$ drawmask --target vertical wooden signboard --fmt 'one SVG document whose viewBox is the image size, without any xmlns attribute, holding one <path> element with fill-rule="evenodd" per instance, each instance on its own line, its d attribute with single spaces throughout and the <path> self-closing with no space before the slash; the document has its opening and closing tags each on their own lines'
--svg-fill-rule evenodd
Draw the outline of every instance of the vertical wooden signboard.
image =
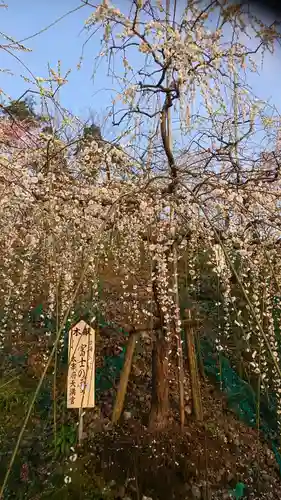
<svg viewBox="0 0 281 500">
<path fill-rule="evenodd" d="M 79 408 L 79 441 L 81 441 L 82 433 L 82 408 L 93 408 L 95 405 L 95 330 L 90 327 L 85 321 L 81 320 L 75 326 L 71 328 L 69 333 L 68 354 L 68 372 L 67 395 L 67 408 Z"/>
</svg>

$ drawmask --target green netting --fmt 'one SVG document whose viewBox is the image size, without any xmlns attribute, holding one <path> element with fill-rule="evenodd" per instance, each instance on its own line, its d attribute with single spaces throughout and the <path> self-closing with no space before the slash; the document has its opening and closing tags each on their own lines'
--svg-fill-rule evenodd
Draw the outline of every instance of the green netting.
<svg viewBox="0 0 281 500">
<path fill-rule="evenodd" d="M 228 407 L 232 409 L 241 421 L 245 422 L 249 427 L 257 427 L 257 396 L 251 385 L 244 380 L 240 378 L 236 371 L 232 368 L 228 359 L 220 354 L 220 360 L 210 342 L 205 341 L 201 343 L 201 353 L 204 363 L 206 374 L 214 379 L 221 386 L 222 390 L 226 396 Z M 260 400 L 259 423 L 260 429 L 264 435 L 271 443 L 281 472 L 281 455 L 279 451 L 278 429 L 277 420 L 277 408 L 275 396 L 271 393 L 266 396 L 261 395 Z"/>
</svg>

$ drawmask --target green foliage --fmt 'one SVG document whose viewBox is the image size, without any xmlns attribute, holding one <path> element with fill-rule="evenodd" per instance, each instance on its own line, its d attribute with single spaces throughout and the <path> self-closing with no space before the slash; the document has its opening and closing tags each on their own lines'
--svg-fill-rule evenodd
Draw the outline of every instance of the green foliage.
<svg viewBox="0 0 281 500">
<path fill-rule="evenodd" d="M 25 407 L 28 401 L 24 392 L 20 386 L 18 378 L 13 378 L 11 379 L 0 379 L 0 411 L 2 412 L 13 413 L 17 407 Z"/>
<path fill-rule="evenodd" d="M 100 127 L 93 123 L 89 126 L 85 126 L 83 130 L 83 135 L 77 146 L 76 150 L 76 154 L 83 150 L 84 147 L 92 141 L 95 140 L 98 142 L 103 140 Z"/>
<path fill-rule="evenodd" d="M 33 119 L 36 117 L 34 109 L 35 103 L 34 99 L 31 97 L 29 97 L 21 101 L 16 100 L 12 100 L 10 104 L 4 108 L 4 113 L 9 116 L 19 120 L 21 121 L 29 119 Z"/>
<path fill-rule="evenodd" d="M 240 482 L 239 481 L 236 485 L 235 489 L 230 493 L 232 497 L 236 500 L 241 500 L 243 498 L 245 486 L 244 483 Z"/>
<path fill-rule="evenodd" d="M 73 425 L 62 424 L 58 430 L 56 438 L 54 442 L 55 450 L 55 454 L 58 458 L 58 456 L 68 456 L 71 452 L 70 448 L 76 444 L 77 436 L 77 428 Z"/>
<path fill-rule="evenodd" d="M 46 125 L 42 130 L 43 133 L 52 135 L 53 133 L 53 127 L 50 125 Z"/>
<path fill-rule="evenodd" d="M 94 123 L 89 126 L 85 126 L 83 132 L 83 139 L 93 139 L 102 140 L 102 137 L 100 127 L 94 124 Z"/>
</svg>

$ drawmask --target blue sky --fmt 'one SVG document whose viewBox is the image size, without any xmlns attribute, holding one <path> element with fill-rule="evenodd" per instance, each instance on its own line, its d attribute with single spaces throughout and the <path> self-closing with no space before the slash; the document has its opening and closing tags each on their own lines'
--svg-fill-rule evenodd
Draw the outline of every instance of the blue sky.
<svg viewBox="0 0 281 500">
<path fill-rule="evenodd" d="M 62 61 L 62 73 L 71 69 L 67 84 L 61 92 L 60 98 L 63 105 L 68 108 L 76 115 L 87 118 L 91 107 L 95 112 L 102 110 L 108 103 L 109 92 L 104 90 L 111 83 L 106 77 L 106 67 L 98 72 L 98 76 L 94 84 L 91 79 L 94 66 L 94 57 L 100 46 L 100 36 L 93 37 L 85 49 L 84 60 L 81 70 L 76 70 L 80 58 L 83 43 L 86 39 L 86 33 L 81 33 L 86 18 L 90 15 L 91 11 L 90 7 L 83 7 L 82 9 L 68 16 L 56 25 L 45 32 L 23 43 L 27 47 L 32 49 L 32 53 L 15 52 L 16 56 L 30 69 L 35 76 L 48 77 L 47 63 L 50 63 L 51 67 L 56 68 L 58 59 Z M 80 5 L 79 0 L 8 0 L 8 9 L 1 8 L 0 31 L 19 40 L 26 38 L 47 26 L 67 12 Z M 1 50 L 1 68 L 6 68 L 12 71 L 16 76 L 0 75 L 0 87 L 13 98 L 20 96 L 29 86 L 19 75 L 29 75 L 16 59 Z"/>
<path fill-rule="evenodd" d="M 46 31 L 24 43 L 28 48 L 33 49 L 31 53 L 14 52 L 16 56 L 30 69 L 35 76 L 47 76 L 47 64 L 56 67 L 59 58 L 62 62 L 62 72 L 72 69 L 68 79 L 69 83 L 64 87 L 60 94 L 61 104 L 83 119 L 89 118 L 90 109 L 99 114 L 103 112 L 108 105 L 113 94 L 112 89 L 114 85 L 107 75 L 107 68 L 105 63 L 99 68 L 94 83 L 92 77 L 95 57 L 99 50 L 101 38 L 99 34 L 95 35 L 86 46 L 81 70 L 76 70 L 81 54 L 82 46 L 88 34 L 81 32 L 85 20 L 90 14 L 92 10 L 88 5 L 71 14 Z M 76 8 L 82 3 L 78 0 L 7 0 L 8 8 L 1 8 L 0 31 L 19 40 L 29 37 L 53 22 L 68 11 Z M 281 65 L 281 51 L 279 47 L 275 56 L 266 55 L 264 62 L 264 67 L 259 76 L 250 74 L 248 81 L 257 96 L 263 99 L 268 100 L 281 111 L 280 75 Z M 13 98 L 18 98 L 29 86 L 19 75 L 28 73 L 15 58 L 1 50 L 1 68 L 6 68 L 12 71 L 16 76 L 10 76 L 0 72 L 0 87 Z M 124 3 L 128 4 L 130 0 L 118 0 L 120 8 Z"/>
</svg>

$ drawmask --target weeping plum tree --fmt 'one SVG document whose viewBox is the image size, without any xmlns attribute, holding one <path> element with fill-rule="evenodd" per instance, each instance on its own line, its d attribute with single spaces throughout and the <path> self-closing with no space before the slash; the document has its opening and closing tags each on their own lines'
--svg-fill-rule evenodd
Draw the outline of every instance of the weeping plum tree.
<svg viewBox="0 0 281 500">
<path fill-rule="evenodd" d="M 189 2 L 186 8 L 179 2 L 160 2 L 134 1 L 130 12 L 121 11 L 105 1 L 96 7 L 86 23 L 87 30 L 102 28 L 104 44 L 98 57 L 109 57 L 111 74 L 115 75 L 118 89 L 112 104 L 112 123 L 127 133 L 127 148 L 138 165 L 136 176 L 130 180 L 139 184 L 138 195 L 125 217 L 119 213 L 117 228 L 121 226 L 124 238 L 125 220 L 134 236 L 130 246 L 147 253 L 151 263 L 152 307 L 162 326 L 155 333 L 153 356 L 153 386 L 151 424 L 166 426 L 168 411 L 168 381 L 170 348 L 176 335 L 180 335 L 181 324 L 177 294 L 177 285 L 172 278 L 174 264 L 177 277 L 177 264 L 186 250 L 189 254 L 188 271 L 195 286 L 198 277 L 195 262 L 198 248 L 212 249 L 209 265 L 216 274 L 223 291 L 222 314 L 224 318 L 223 331 L 220 324 L 217 337 L 218 350 L 223 349 L 222 340 L 230 337 L 230 313 L 234 312 L 231 284 L 234 266 L 233 260 L 238 254 L 246 268 L 253 250 L 260 255 L 251 264 L 258 267 L 265 254 L 264 241 L 272 243 L 274 253 L 279 236 L 279 211 L 277 199 L 279 192 L 279 169 L 278 152 L 272 153 L 270 162 L 262 157 L 262 151 L 254 145 L 258 128 L 263 124 L 263 137 L 268 139 L 268 147 L 274 148 L 274 131 L 278 125 L 274 111 L 261 102 L 254 99 L 245 81 L 246 72 L 257 70 L 257 56 L 273 49 L 278 36 L 275 25 L 268 26 L 251 13 L 248 5 L 231 5 L 226 2 Z M 238 279 L 258 341 L 268 353 L 279 376 L 278 354 L 274 348 L 274 334 L 265 331 L 259 321 L 257 308 L 252 304 L 248 288 L 241 283 L 246 276 L 239 271 Z M 123 70 L 116 74 L 113 67 L 115 57 L 123 60 Z M 259 239 L 251 245 L 253 230 Z"/>
<path fill-rule="evenodd" d="M 279 289 L 281 268 L 278 253 L 280 234 L 280 208 L 279 151 L 275 149 L 277 115 L 271 107 L 254 99 L 245 81 L 248 71 L 257 69 L 256 55 L 272 49 L 277 35 L 275 28 L 259 21 L 247 8 L 214 1 L 208 5 L 190 1 L 185 10 L 180 3 L 167 4 L 136 1 L 130 10 L 122 12 L 105 2 L 95 8 L 86 23 L 87 30 L 103 29 L 103 47 L 98 57 L 120 58 L 124 66 L 116 76 L 116 94 L 112 103 L 111 119 L 120 134 L 119 146 L 93 139 L 77 153 L 77 137 L 66 142 L 63 125 L 53 134 L 42 133 L 40 126 L 26 132 L 25 141 L 16 139 L 1 144 L 0 176 L 1 180 L 0 229 L 1 265 L 1 344 L 4 349 L 23 341 L 23 314 L 27 306 L 40 300 L 51 317 L 56 317 L 57 328 L 46 332 L 36 345 L 43 358 L 42 374 L 23 426 L 27 424 L 35 399 L 55 355 L 63 345 L 62 331 L 65 323 L 72 320 L 76 304 L 88 304 L 90 298 L 92 311 L 98 308 L 108 317 L 117 301 L 120 324 L 123 320 L 137 328 L 146 323 L 153 336 L 153 389 L 150 425 L 161 429 L 167 424 L 169 412 L 169 380 L 172 376 L 172 346 L 177 348 L 181 410 L 184 392 L 181 371 L 181 323 L 179 299 L 179 275 L 184 259 L 190 295 L 200 284 L 199 253 L 208 255 L 206 267 L 217 281 L 220 292 L 219 311 L 223 321 L 218 324 L 216 335 L 217 350 L 231 354 L 232 323 L 235 318 L 241 342 L 251 357 L 250 367 L 260 379 L 261 391 L 273 383 L 281 412 L 279 353 L 273 318 L 273 300 Z M 118 276 L 123 289 L 117 298 L 101 300 L 98 293 L 100 274 L 108 265 Z M 54 73 L 58 86 L 64 80 Z M 22 437 L 22 431 L 18 439 L 16 452 Z M 54 92 L 48 94 L 44 95 L 54 99 Z"/>
</svg>

